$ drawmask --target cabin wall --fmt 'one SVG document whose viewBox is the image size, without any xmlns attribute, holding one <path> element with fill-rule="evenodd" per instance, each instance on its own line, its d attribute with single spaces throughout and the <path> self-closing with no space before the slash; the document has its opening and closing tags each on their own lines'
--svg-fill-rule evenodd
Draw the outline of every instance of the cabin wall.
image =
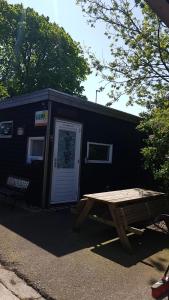
<svg viewBox="0 0 169 300">
<path fill-rule="evenodd" d="M 80 178 L 80 191 L 81 195 L 88 193 L 105 191 L 107 190 L 127 188 L 145 185 L 144 178 L 145 175 L 141 166 L 140 148 L 141 146 L 141 136 L 136 129 L 136 125 L 127 121 L 116 119 L 95 113 L 74 108 L 58 103 L 52 103 L 52 117 L 51 136 L 54 137 L 54 129 L 55 119 L 58 118 L 81 123 L 83 125 L 82 140 L 81 165 Z M 113 159 L 111 164 L 87 163 L 85 161 L 87 150 L 87 143 L 88 141 L 92 142 L 113 144 Z M 50 192 L 50 185 L 51 179 L 50 178 L 48 184 Z M 51 144 L 51 152 L 53 147 Z M 52 153 L 50 159 L 52 158 Z"/>
<path fill-rule="evenodd" d="M 39 205 L 41 200 L 42 189 L 43 171 L 43 161 L 37 161 L 30 164 L 27 163 L 27 153 L 28 137 L 39 136 L 45 136 L 46 132 L 46 127 L 35 127 L 35 112 L 46 109 L 47 102 L 41 102 L 43 103 L 38 103 L 21 106 L 15 108 L 11 108 L 0 110 L 0 121 L 13 121 L 13 134 L 12 138 L 0 138 L 0 184 L 4 184 L 8 176 L 11 175 L 19 176 L 31 179 L 31 188 L 30 203 L 35 205 Z M 25 130 L 23 135 L 17 135 L 17 128 L 21 127 Z"/>
<path fill-rule="evenodd" d="M 80 177 L 80 194 L 96 192 L 141 186 L 145 186 L 145 174 L 143 171 L 141 159 L 139 150 L 141 146 L 141 137 L 136 129 L 136 125 L 130 122 L 108 117 L 103 115 L 58 103 L 52 102 L 51 131 L 50 135 L 49 160 L 48 166 L 47 201 L 50 199 L 50 193 L 52 170 L 52 163 L 54 139 L 54 133 L 55 119 L 58 118 L 81 123 L 83 127 L 82 136 L 81 158 Z M 46 126 L 38 127 L 35 126 L 35 112 L 47 109 L 48 101 L 38 103 L 29 104 L 22 106 L 0 110 L 0 121 L 13 121 L 14 125 L 12 138 L 0 138 L 0 184 L 5 183 L 7 176 L 12 175 L 20 176 L 30 178 L 32 186 L 32 196 L 30 196 L 30 203 L 37 205 L 41 205 L 44 165 L 44 161 L 38 161 L 31 164 L 27 164 L 27 151 L 28 137 L 39 136 L 46 136 Z M 113 159 L 111 164 L 86 163 L 85 160 L 87 152 L 87 141 L 93 142 L 113 144 Z M 17 127 L 24 127 L 24 134 L 20 136 L 17 133 Z"/>
</svg>

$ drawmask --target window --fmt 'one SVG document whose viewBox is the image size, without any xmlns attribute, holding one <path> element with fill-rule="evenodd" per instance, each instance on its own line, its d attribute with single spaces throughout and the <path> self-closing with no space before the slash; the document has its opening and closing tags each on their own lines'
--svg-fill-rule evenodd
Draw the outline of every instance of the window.
<svg viewBox="0 0 169 300">
<path fill-rule="evenodd" d="M 76 133 L 75 131 L 65 130 L 60 129 L 58 135 L 59 133 L 58 144 L 57 165 L 57 168 L 65 168 L 69 169 L 74 168 L 75 160 L 75 156 L 76 138 Z"/>
<path fill-rule="evenodd" d="M 2 121 L 4 122 L 0 122 L 0 138 L 11 138 L 13 134 L 13 121 Z"/>
<path fill-rule="evenodd" d="M 113 145 L 109 144 L 105 144 L 99 143 L 88 142 L 87 145 L 87 158 L 86 162 L 89 163 L 111 163 L 112 161 L 112 153 Z"/>
<path fill-rule="evenodd" d="M 34 160 L 43 160 L 44 148 L 44 137 L 30 137 L 28 141 L 28 149 L 27 158 L 27 162 L 30 163 Z"/>
</svg>

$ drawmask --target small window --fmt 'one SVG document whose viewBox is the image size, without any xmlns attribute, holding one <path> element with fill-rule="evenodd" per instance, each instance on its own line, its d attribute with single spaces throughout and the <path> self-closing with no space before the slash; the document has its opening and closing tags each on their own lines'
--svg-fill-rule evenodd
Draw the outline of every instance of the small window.
<svg viewBox="0 0 169 300">
<path fill-rule="evenodd" d="M 34 160 L 43 160 L 44 148 L 44 137 L 30 137 L 28 141 L 28 149 L 27 158 L 27 162 L 30 163 Z"/>
<path fill-rule="evenodd" d="M 87 145 L 87 163 L 111 163 L 112 161 L 112 153 L 113 145 L 109 144 L 96 143 L 88 142 Z"/>
<path fill-rule="evenodd" d="M 0 122 L 0 138 L 11 138 L 13 134 L 13 121 L 2 121 L 4 122 Z"/>
</svg>

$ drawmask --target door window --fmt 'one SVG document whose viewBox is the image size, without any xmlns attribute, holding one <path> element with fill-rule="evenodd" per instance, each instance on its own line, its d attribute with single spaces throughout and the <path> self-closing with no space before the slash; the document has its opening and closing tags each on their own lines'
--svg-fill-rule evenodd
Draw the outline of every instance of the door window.
<svg viewBox="0 0 169 300">
<path fill-rule="evenodd" d="M 58 146 L 57 163 L 57 168 L 74 168 L 75 160 L 75 153 L 76 137 L 76 133 L 77 132 L 60 129 L 59 132 Z"/>
</svg>

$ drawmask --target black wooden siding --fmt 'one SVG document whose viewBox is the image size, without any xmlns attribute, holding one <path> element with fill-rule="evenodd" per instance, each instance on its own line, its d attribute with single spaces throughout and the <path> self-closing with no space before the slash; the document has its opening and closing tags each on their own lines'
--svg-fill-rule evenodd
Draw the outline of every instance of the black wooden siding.
<svg viewBox="0 0 169 300">
<path fill-rule="evenodd" d="M 53 135 L 54 122 L 55 118 L 70 120 L 81 123 L 83 125 L 82 140 L 81 166 L 80 179 L 80 186 L 81 196 L 85 193 L 98 192 L 110 189 L 114 189 L 139 186 L 144 185 L 143 178 L 143 171 L 141 165 L 140 146 L 141 148 L 141 137 L 136 128 L 136 124 L 121 120 L 115 119 L 95 113 L 69 107 L 65 105 L 57 103 L 52 103 L 52 130 L 51 134 Z M 85 163 L 85 160 L 87 152 L 87 141 L 93 142 L 113 144 L 113 157 L 112 164 Z"/>
<path fill-rule="evenodd" d="M 0 138 L 0 183 L 5 183 L 6 179 L 9 175 L 13 175 L 25 177 L 31 179 L 31 189 L 32 193 L 30 196 L 30 202 L 35 205 L 40 203 L 41 197 L 42 184 L 43 172 L 43 162 L 40 161 L 32 164 L 28 164 L 26 160 L 27 158 L 27 151 L 28 137 L 35 136 L 45 136 L 46 132 L 46 127 L 35 127 L 35 111 L 44 109 L 47 103 L 36 103 L 32 104 L 3 110 L 0 110 L 0 121 L 13 121 L 13 138 Z M 17 134 L 17 127 L 24 127 L 24 136 L 18 136 Z"/>
<path fill-rule="evenodd" d="M 139 186 L 145 185 L 143 181 L 143 173 L 141 165 L 141 160 L 139 152 L 141 144 L 141 137 L 135 128 L 135 124 L 130 122 L 112 118 L 107 116 L 71 107 L 67 105 L 52 102 L 52 115 L 50 145 L 48 169 L 48 183 L 47 190 L 49 199 L 51 179 L 52 169 L 51 171 L 52 160 L 54 129 L 55 119 L 58 118 L 79 122 L 83 125 L 82 140 L 81 165 L 80 176 L 80 192 L 82 196 L 85 193 L 97 192 L 115 189 Z M 32 190 L 31 203 L 40 205 L 42 192 L 43 172 L 43 162 L 37 162 L 30 165 L 26 161 L 28 136 L 45 136 L 46 132 L 46 127 L 35 127 L 35 111 L 47 109 L 47 101 L 36 103 L 7 109 L 0 110 L 0 121 L 14 120 L 14 128 L 13 137 L 9 139 L 0 139 L 0 182 L 3 183 L 6 179 L 8 175 L 16 175 L 30 178 L 32 183 Z M 85 163 L 87 148 L 87 141 L 103 143 L 113 144 L 113 157 L 112 164 L 97 164 Z M 17 136 L 17 127 L 24 127 L 24 136 Z"/>
</svg>

